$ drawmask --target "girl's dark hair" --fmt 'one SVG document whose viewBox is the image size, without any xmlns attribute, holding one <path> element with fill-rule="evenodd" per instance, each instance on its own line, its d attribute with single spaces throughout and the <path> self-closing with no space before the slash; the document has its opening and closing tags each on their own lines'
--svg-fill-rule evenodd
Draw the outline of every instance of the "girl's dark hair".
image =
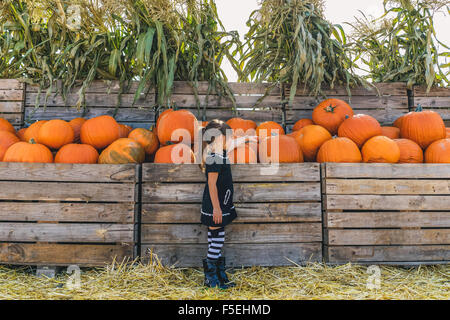
<svg viewBox="0 0 450 320">
<path fill-rule="evenodd" d="M 202 141 L 203 139 L 202 148 L 202 161 L 200 165 L 201 171 L 205 172 L 204 158 L 204 154 L 203 154 L 206 147 L 211 144 L 214 143 L 216 137 L 217 136 L 205 134 L 210 130 L 218 130 L 222 135 L 226 136 L 227 134 L 227 130 L 231 130 L 231 127 L 227 124 L 220 120 L 217 119 L 210 121 L 206 127 L 202 129 Z"/>
</svg>

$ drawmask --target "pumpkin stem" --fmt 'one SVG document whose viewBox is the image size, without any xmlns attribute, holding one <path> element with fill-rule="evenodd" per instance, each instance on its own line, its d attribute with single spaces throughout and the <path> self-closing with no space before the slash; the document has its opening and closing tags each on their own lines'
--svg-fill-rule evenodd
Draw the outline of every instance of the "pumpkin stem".
<svg viewBox="0 0 450 320">
<path fill-rule="evenodd" d="M 334 107 L 331 105 L 325 108 L 326 113 L 327 112 L 333 113 L 336 107 Z"/>
<path fill-rule="evenodd" d="M 422 112 L 423 110 L 423 108 L 421 104 L 418 104 L 417 108 L 416 108 L 415 112 Z"/>
<path fill-rule="evenodd" d="M 34 138 L 31 138 L 29 141 L 30 144 L 36 144 L 36 142 Z"/>
</svg>

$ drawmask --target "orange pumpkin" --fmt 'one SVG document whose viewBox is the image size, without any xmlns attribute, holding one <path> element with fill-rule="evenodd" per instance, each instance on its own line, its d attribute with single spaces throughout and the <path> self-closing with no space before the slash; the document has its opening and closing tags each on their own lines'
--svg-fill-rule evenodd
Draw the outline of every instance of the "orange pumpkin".
<svg viewBox="0 0 450 320">
<path fill-rule="evenodd" d="M 322 163 L 358 163 L 362 162 L 362 156 L 360 151 L 357 145 L 351 140 L 345 137 L 341 137 L 326 141 L 321 147 L 317 155 L 317 162 Z"/>
<path fill-rule="evenodd" d="M 446 138 L 450 138 L 450 128 L 446 128 Z"/>
<path fill-rule="evenodd" d="M 133 129 L 133 128 L 127 125 L 123 124 L 119 124 L 119 138 L 127 138 L 129 134 Z"/>
<path fill-rule="evenodd" d="M 400 137 L 400 129 L 396 127 L 382 127 L 381 130 L 382 131 L 381 135 L 384 136 L 385 136 L 391 139 L 399 139 Z"/>
<path fill-rule="evenodd" d="M 159 124 L 164 115 L 167 115 L 165 114 L 175 111 L 172 109 L 167 109 L 161 113 L 158 118 L 155 126 L 153 131 L 156 135 L 158 131 Z"/>
<path fill-rule="evenodd" d="M 118 164 L 139 163 L 143 163 L 145 159 L 145 150 L 139 143 L 132 139 L 126 138 L 119 138 L 110 145 L 100 154 L 99 159 L 99 164 Z"/>
<path fill-rule="evenodd" d="M 303 162 L 303 156 L 301 152 L 298 144 L 294 138 L 290 136 L 284 135 L 280 135 L 278 136 L 271 136 L 267 137 L 261 141 L 259 148 L 259 155 L 261 163 L 296 163 Z M 273 151 L 278 151 L 278 160 L 276 154 L 272 155 L 272 145 L 279 143 L 277 148 L 276 144 Z"/>
<path fill-rule="evenodd" d="M 359 114 L 352 117 L 347 117 L 340 126 L 338 132 L 339 137 L 346 137 L 350 139 L 357 144 L 358 147 L 361 148 L 367 140 L 375 136 L 382 135 L 382 130 L 380 125 L 378 121 L 374 118 L 368 115 L 363 114 Z"/>
<path fill-rule="evenodd" d="M 362 149 L 363 162 L 368 163 L 398 163 L 400 156 L 400 150 L 396 142 L 386 137 L 382 136 L 377 136 L 368 140 L 364 145 Z"/>
<path fill-rule="evenodd" d="M 16 132 L 14 128 L 11 123 L 7 120 L 3 118 L 0 118 L 0 131 L 7 131 L 11 133 L 15 134 Z"/>
<path fill-rule="evenodd" d="M 337 99 L 327 99 L 320 103 L 314 110 L 312 115 L 312 119 L 315 124 L 323 127 L 327 129 L 330 133 L 334 135 L 338 132 L 338 128 L 347 117 L 353 117 L 354 113 L 351 107 L 344 101 Z"/>
<path fill-rule="evenodd" d="M 21 141 L 20 140 L 16 135 L 15 135 L 9 131 L 0 131 L 0 161 L 2 161 L 5 154 L 8 148 L 14 144 Z"/>
<path fill-rule="evenodd" d="M 400 150 L 400 158 L 398 162 L 399 163 L 423 163 L 424 159 L 424 156 L 423 151 L 419 145 L 413 141 L 412 140 L 404 139 L 397 139 L 395 140 L 394 140 L 397 144 Z"/>
<path fill-rule="evenodd" d="M 207 128 L 206 127 L 209 123 L 209 121 L 202 121 L 201 123 L 201 127 L 203 128 Z"/>
<path fill-rule="evenodd" d="M 51 120 L 43 124 L 40 129 L 38 135 L 38 139 L 39 143 L 43 144 L 52 149 L 58 149 L 67 144 L 73 143 L 74 139 L 74 131 L 68 122 L 63 120 L 55 119 L 56 120 Z"/>
<path fill-rule="evenodd" d="M 94 118 L 88 120 L 82 125 L 81 130 L 80 136 L 82 144 L 88 144 L 92 146 L 97 149 L 102 149 L 106 147 L 118 139 L 119 139 L 119 125 L 113 117 L 105 115 Z"/>
<path fill-rule="evenodd" d="M 285 133 L 283 127 L 279 124 L 273 121 L 266 121 L 268 122 L 261 123 L 256 129 L 256 135 L 260 138 L 267 137 L 275 135 L 284 135 Z"/>
<path fill-rule="evenodd" d="M 401 137 L 415 141 L 422 149 L 426 149 L 431 144 L 435 141 L 446 138 L 446 131 L 444 122 L 439 114 L 433 111 L 422 111 L 422 109 L 419 105 L 415 112 L 411 112 L 404 116 L 401 127 Z"/>
<path fill-rule="evenodd" d="M 442 163 L 450 164 L 450 139 L 442 139 L 432 143 L 427 149 L 425 153 L 425 162 L 428 163 Z"/>
<path fill-rule="evenodd" d="M 257 153 L 254 148 L 251 147 L 248 143 L 241 145 L 230 152 L 228 152 L 228 156 L 231 164 L 256 164 L 258 161 L 257 157 Z"/>
<path fill-rule="evenodd" d="M 27 129 L 28 128 L 23 128 L 19 130 L 18 130 L 16 134 L 18 138 L 22 141 L 26 141 L 25 137 L 25 133 Z"/>
<path fill-rule="evenodd" d="M 25 141 L 28 142 L 32 139 L 37 143 L 39 142 L 38 139 L 38 137 L 39 131 L 43 124 L 44 124 L 49 121 L 45 120 L 40 120 L 30 125 L 26 130 L 24 134 Z"/>
<path fill-rule="evenodd" d="M 70 121 L 69 124 L 72 128 L 74 131 L 74 142 L 78 143 L 82 142 L 80 140 L 80 134 L 82 125 L 87 121 L 85 118 L 75 118 Z"/>
<path fill-rule="evenodd" d="M 317 125 L 311 125 L 303 128 L 299 131 L 294 132 L 293 136 L 299 145 L 303 153 L 304 161 L 312 162 L 316 160 L 316 156 L 321 146 L 327 141 L 332 139 L 331 135 L 326 129 L 321 126 Z"/>
<path fill-rule="evenodd" d="M 162 147 L 155 153 L 154 163 L 165 164 L 191 164 L 195 162 L 195 157 L 193 152 L 191 148 L 185 144 L 179 143 L 180 144 L 175 144 L 167 146 Z"/>
<path fill-rule="evenodd" d="M 310 119 L 302 119 L 298 121 L 297 121 L 293 127 L 292 130 L 293 132 L 298 131 L 305 127 L 309 125 L 314 125 L 314 122 Z"/>
<path fill-rule="evenodd" d="M 39 163 L 53 163 L 53 156 L 50 150 L 44 145 L 35 143 L 35 142 L 32 138 L 29 142 L 18 142 L 9 147 L 4 156 L 3 161 L 6 162 L 16 162 Z"/>
<path fill-rule="evenodd" d="M 137 128 L 130 132 L 128 138 L 132 139 L 138 142 L 143 147 L 147 155 L 152 155 L 156 152 L 159 147 L 159 141 L 156 135 L 152 132 L 148 130 L 141 128 Z"/>
<path fill-rule="evenodd" d="M 82 144 L 67 144 L 62 147 L 57 153 L 55 157 L 55 163 L 83 164 L 96 164 L 98 160 L 99 155 L 96 149 L 90 145 Z"/>
<path fill-rule="evenodd" d="M 404 115 L 400 117 L 394 122 L 393 126 L 399 128 L 401 130 L 402 123 L 404 118 Z"/>
<path fill-rule="evenodd" d="M 240 118 L 232 118 L 226 122 L 230 127 L 233 131 L 234 135 L 239 136 L 247 135 L 252 136 L 254 137 L 257 126 L 255 122 L 251 120 L 247 120 Z"/>
<path fill-rule="evenodd" d="M 182 142 L 191 145 L 193 144 L 197 130 L 197 119 L 190 111 L 186 110 L 179 110 L 177 111 L 168 112 L 161 117 L 159 122 L 157 131 L 157 135 L 161 144 L 166 145 L 170 143 L 177 143 Z"/>
</svg>

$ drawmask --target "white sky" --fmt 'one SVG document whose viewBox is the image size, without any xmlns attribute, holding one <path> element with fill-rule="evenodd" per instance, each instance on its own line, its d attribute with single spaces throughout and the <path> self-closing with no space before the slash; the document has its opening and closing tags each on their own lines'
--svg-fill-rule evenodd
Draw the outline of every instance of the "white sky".
<svg viewBox="0 0 450 320">
<path fill-rule="evenodd" d="M 381 15 L 383 11 L 383 0 L 326 0 L 326 18 L 333 23 L 342 24 L 345 22 L 354 22 L 354 16 L 359 15 L 358 9 L 362 11 L 367 15 L 372 15 L 377 17 Z M 218 8 L 219 14 L 227 30 L 237 30 L 242 37 L 246 33 L 247 29 L 246 23 L 251 12 L 258 8 L 258 0 L 216 0 Z M 448 46 L 450 45 L 450 16 L 445 16 L 441 13 L 436 18 L 435 23 L 435 28 L 437 33 L 438 39 Z M 225 69 L 230 81 L 236 81 L 237 77 L 232 67 L 226 64 Z M 350 30 L 344 24 L 345 31 Z"/>
</svg>

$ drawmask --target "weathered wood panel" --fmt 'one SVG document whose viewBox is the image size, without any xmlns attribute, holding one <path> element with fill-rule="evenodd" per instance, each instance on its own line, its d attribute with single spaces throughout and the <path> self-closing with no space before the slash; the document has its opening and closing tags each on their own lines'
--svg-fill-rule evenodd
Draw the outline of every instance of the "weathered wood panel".
<svg viewBox="0 0 450 320">
<path fill-rule="evenodd" d="M 14 127 L 19 128 L 23 123 L 23 112 L 24 84 L 16 80 L 4 79 L 0 79 L 0 117 L 5 119 L 9 121 Z"/>
<path fill-rule="evenodd" d="M 24 87 L 24 83 L 21 83 L 20 81 L 13 79 L 0 79 L 0 90 L 22 90 Z"/>
<path fill-rule="evenodd" d="M 322 261 L 321 243 L 267 243 L 265 244 L 226 244 L 224 248 L 224 256 L 226 256 L 227 267 L 273 266 L 286 266 L 303 265 L 309 261 L 313 262 Z M 149 263 L 151 258 L 155 259 L 154 255 L 156 255 L 163 265 L 182 267 L 201 267 L 203 258 L 204 260 L 207 250 L 207 245 L 203 244 L 174 245 L 160 244 L 155 244 L 151 245 L 143 245 L 141 255 L 144 263 Z"/>
</svg>

